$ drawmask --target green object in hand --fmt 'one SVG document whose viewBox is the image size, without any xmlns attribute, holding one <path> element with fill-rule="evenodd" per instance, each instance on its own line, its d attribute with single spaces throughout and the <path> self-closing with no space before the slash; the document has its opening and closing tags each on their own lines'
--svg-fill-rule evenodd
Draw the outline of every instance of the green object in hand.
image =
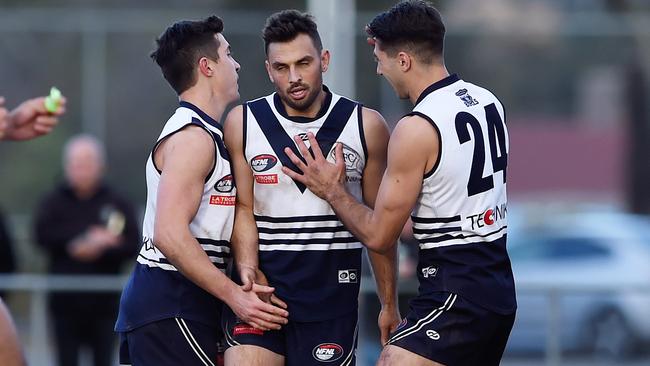
<svg viewBox="0 0 650 366">
<path fill-rule="evenodd" d="M 44 103 L 46 110 L 51 113 L 55 113 L 57 110 L 62 97 L 60 90 L 55 87 L 52 87 L 49 96 L 46 97 Z"/>
</svg>

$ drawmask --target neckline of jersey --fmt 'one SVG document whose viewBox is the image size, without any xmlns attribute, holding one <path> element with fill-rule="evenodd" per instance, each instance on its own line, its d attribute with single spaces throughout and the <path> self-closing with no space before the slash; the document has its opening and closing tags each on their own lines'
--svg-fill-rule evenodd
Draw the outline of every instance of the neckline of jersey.
<svg viewBox="0 0 650 366">
<path fill-rule="evenodd" d="M 203 121 L 204 122 L 218 129 L 223 132 L 223 128 L 220 123 L 219 123 L 198 107 L 191 103 L 186 101 L 180 101 L 179 105 L 181 106 L 179 107 L 184 107 L 190 109 L 199 115 Z"/>
<path fill-rule="evenodd" d="M 460 80 L 460 77 L 455 73 L 434 83 L 429 86 L 421 93 L 416 102 L 415 105 L 416 106 L 427 96 L 433 92 L 439 89 L 443 88 L 452 84 Z"/>
<path fill-rule="evenodd" d="M 312 122 L 319 119 L 324 116 L 327 112 L 331 103 L 332 98 L 332 94 L 327 86 L 322 85 L 323 90 L 326 94 L 326 97 L 319 111 L 315 117 L 293 116 L 289 116 L 284 105 L 281 100 L 277 92 L 274 93 L 273 100 L 275 108 L 283 117 L 294 122 L 301 123 L 307 123 Z"/>
</svg>

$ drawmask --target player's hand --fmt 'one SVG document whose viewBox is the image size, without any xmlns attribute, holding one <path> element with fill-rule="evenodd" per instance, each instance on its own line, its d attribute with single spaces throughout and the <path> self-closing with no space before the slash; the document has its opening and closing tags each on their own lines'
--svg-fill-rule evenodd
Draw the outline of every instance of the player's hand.
<svg viewBox="0 0 650 366">
<path fill-rule="evenodd" d="M 268 280 L 262 271 L 255 267 L 247 265 L 240 265 L 238 266 L 243 285 L 240 287 L 245 291 L 250 291 L 255 283 L 262 286 L 269 286 Z M 273 293 L 260 292 L 258 295 L 262 301 L 278 306 L 284 309 L 287 309 L 287 304 L 281 300 Z"/>
<path fill-rule="evenodd" d="M 237 264 L 237 268 L 239 269 L 239 273 L 242 284 L 241 288 L 245 291 L 250 291 L 254 283 L 262 284 L 263 285 L 267 285 L 267 283 L 261 283 L 257 281 L 257 269 L 256 267 L 244 264 Z"/>
<path fill-rule="evenodd" d="M 270 294 L 266 293 L 259 293 L 258 295 L 261 299 L 267 303 L 274 304 L 272 305 L 278 306 L 284 309 L 287 309 L 287 304 L 281 300 L 273 293 Z M 257 269 L 256 272 L 256 283 L 260 285 L 267 286 L 269 285 L 268 280 L 264 274 L 261 270 Z"/>
<path fill-rule="evenodd" d="M 378 324 L 380 331 L 380 337 L 382 346 L 385 346 L 388 340 L 391 333 L 395 331 L 401 321 L 401 318 L 398 307 L 395 305 L 384 305 L 381 310 L 379 314 L 378 320 Z"/>
<path fill-rule="evenodd" d="M 241 287 L 237 287 L 232 299 L 228 304 L 239 319 L 258 329 L 265 330 L 280 330 L 282 325 L 287 324 L 288 312 L 280 307 L 269 304 L 261 300 L 258 296 L 259 293 L 272 293 L 274 288 L 266 286 L 262 286 L 254 283 L 251 291 L 244 291 Z"/>
<path fill-rule="evenodd" d="M 301 174 L 286 167 L 282 167 L 283 172 L 291 178 L 304 184 L 316 195 L 321 198 L 327 200 L 337 195 L 344 186 L 346 175 L 342 144 L 337 143 L 335 149 L 335 163 L 329 162 L 323 154 L 317 141 L 312 133 L 307 133 L 313 155 L 299 136 L 294 137 L 295 141 L 304 161 L 294 154 L 290 148 L 285 148 L 284 152 L 303 174 Z"/>
<path fill-rule="evenodd" d="M 59 122 L 59 118 L 65 111 L 66 100 L 63 96 L 59 103 L 59 107 L 56 112 L 51 113 L 46 110 L 44 102 L 45 96 L 26 100 L 8 114 L 7 121 L 7 127 L 5 131 L 5 139 L 16 140 L 28 140 L 50 133 Z"/>
</svg>

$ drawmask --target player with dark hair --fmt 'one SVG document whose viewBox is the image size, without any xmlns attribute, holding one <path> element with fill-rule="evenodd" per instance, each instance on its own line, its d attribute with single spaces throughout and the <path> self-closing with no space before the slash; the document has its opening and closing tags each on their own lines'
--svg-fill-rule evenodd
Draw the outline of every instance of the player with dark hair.
<svg viewBox="0 0 650 366">
<path fill-rule="evenodd" d="M 317 134 L 321 140 L 321 149 L 328 153 L 337 141 L 344 145 L 345 165 L 348 172 L 346 186 L 368 205 L 373 205 L 385 166 L 386 150 L 389 133 L 383 117 L 377 112 L 330 91 L 323 83 L 323 74 L 329 66 L 330 53 L 322 47 L 316 24 L 311 16 L 294 10 L 288 10 L 274 14 L 267 19 L 263 34 L 267 58 L 265 63 L 269 77 L 276 89 L 276 93 L 242 104 L 229 113 L 225 126 L 226 143 L 230 151 L 238 188 L 237 207 L 233 244 L 236 272 L 244 286 L 268 281 L 282 300 L 286 301 L 290 313 L 289 322 L 282 330 L 258 331 L 234 314 L 226 314 L 224 327 L 227 344 L 226 365 L 269 366 L 290 365 L 316 365 L 326 361 L 329 365 L 354 365 L 358 328 L 357 324 L 362 245 L 338 219 L 327 202 L 315 196 L 301 184 L 283 175 L 280 170 L 282 166 L 294 166 L 283 153 L 283 148 L 292 142 L 293 136 L 306 136 L 307 131 Z M 394 247 L 381 254 L 372 253 L 371 258 L 379 290 L 382 307 L 379 323 L 384 342 L 399 322 L 396 295 L 396 251 Z"/>
<path fill-rule="evenodd" d="M 409 99 L 414 105 L 413 111 L 401 119 L 395 128 L 389 143 L 387 168 L 380 187 L 374 209 L 359 202 L 342 183 L 345 179 L 344 146 L 336 146 L 336 164 L 328 162 L 319 149 L 318 136 L 307 134 L 313 156 L 301 139 L 296 139 L 303 159 L 287 147 L 285 151 L 302 174 L 283 167 L 288 176 L 308 186 L 311 191 L 328 201 L 346 226 L 371 250 L 382 251 L 392 247 L 410 213 L 413 221 L 413 232 L 420 245 L 418 270 L 419 294 L 410 304 L 410 311 L 390 338 L 380 357 L 379 365 L 498 365 L 515 318 L 516 300 L 511 264 L 506 250 L 507 224 L 506 169 L 509 146 L 503 105 L 491 92 L 448 73 L 443 58 L 444 25 L 437 10 L 425 1 L 404 1 L 376 17 L 367 27 L 370 42 L 374 47 L 378 73 L 387 79 L 400 98 Z"/>
<path fill-rule="evenodd" d="M 256 285 L 246 291 L 229 279 L 224 273 L 230 257 L 230 243 L 235 207 L 235 187 L 219 121 L 226 106 L 238 99 L 237 73 L 240 65 L 232 58 L 230 46 L 223 35 L 223 24 L 220 18 L 212 16 L 204 20 L 178 22 L 167 29 L 157 41 L 158 49 L 151 55 L 161 68 L 164 76 L 179 96 L 180 106 L 165 125 L 146 163 L 147 203 L 143 226 L 143 245 L 138 256 L 136 266 L 123 292 L 116 329 L 121 335 L 120 363 L 136 365 L 215 365 L 220 337 L 220 314 L 223 301 L 240 317 L 259 329 L 279 329 L 286 321 L 287 311 L 259 300 L 258 293 L 271 294 L 272 288 Z"/>
</svg>

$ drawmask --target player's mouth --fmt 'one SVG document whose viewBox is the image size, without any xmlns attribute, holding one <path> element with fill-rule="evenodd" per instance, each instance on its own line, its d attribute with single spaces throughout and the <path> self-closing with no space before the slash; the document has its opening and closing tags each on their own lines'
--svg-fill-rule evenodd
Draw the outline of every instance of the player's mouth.
<svg viewBox="0 0 650 366">
<path fill-rule="evenodd" d="M 308 90 L 307 88 L 296 88 L 289 91 L 289 94 L 293 100 L 299 100 L 303 99 L 307 96 Z"/>
</svg>

